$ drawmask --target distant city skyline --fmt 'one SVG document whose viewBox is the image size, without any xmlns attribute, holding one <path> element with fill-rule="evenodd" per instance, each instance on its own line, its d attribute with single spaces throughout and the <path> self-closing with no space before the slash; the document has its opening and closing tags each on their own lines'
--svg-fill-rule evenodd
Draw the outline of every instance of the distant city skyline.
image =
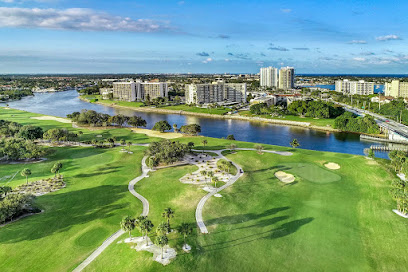
<svg viewBox="0 0 408 272">
<path fill-rule="evenodd" d="M 120 0 L 116 1 L 94 0 L 85 1 L 73 0 L 0 0 L 0 70 L 0 74 L 51 73 L 252 73 L 258 73 L 261 67 L 275 67 L 292 66 L 296 68 L 296 74 L 408 74 L 408 49 L 405 42 L 408 37 L 408 22 L 405 18 L 408 2 L 378 0 L 341 2 L 332 0 L 255 1 L 176 1 L 165 0 L 155 1 L 140 1 Z"/>
</svg>

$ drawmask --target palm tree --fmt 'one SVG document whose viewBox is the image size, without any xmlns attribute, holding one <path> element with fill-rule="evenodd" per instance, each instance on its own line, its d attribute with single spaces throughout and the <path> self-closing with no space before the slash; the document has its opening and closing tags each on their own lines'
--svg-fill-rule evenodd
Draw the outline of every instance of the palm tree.
<svg viewBox="0 0 408 272">
<path fill-rule="evenodd" d="M 205 147 L 208 143 L 208 141 L 204 139 L 202 142 L 202 143 L 204 147 L 204 149 L 202 151 L 203 154 Z"/>
<path fill-rule="evenodd" d="M 163 249 L 168 243 L 168 239 L 166 235 L 161 235 L 156 237 L 156 243 L 161 249 L 161 259 L 163 259 Z"/>
<path fill-rule="evenodd" d="M 178 132 L 177 125 L 178 124 L 173 124 L 173 126 L 174 132 Z"/>
<path fill-rule="evenodd" d="M 130 140 L 128 143 L 127 141 L 127 145 L 130 152 L 130 146 L 131 148 L 132 142 Z"/>
<path fill-rule="evenodd" d="M 207 171 L 203 170 L 199 172 L 201 173 L 200 174 L 203 176 L 204 176 L 206 182 Z"/>
<path fill-rule="evenodd" d="M 8 193 L 12 191 L 12 188 L 8 186 L 1 186 L 0 189 L 0 195 L 1 197 L 4 193 L 4 197 L 7 196 Z"/>
<path fill-rule="evenodd" d="M 144 235 L 142 227 L 142 223 L 145 219 L 146 220 L 147 217 L 145 216 L 138 216 L 135 220 L 135 227 L 139 230 L 143 237 L 143 235 Z"/>
<path fill-rule="evenodd" d="M 162 217 L 163 217 L 167 220 L 168 230 L 168 231 L 172 230 L 170 228 L 170 218 L 173 218 L 174 216 L 174 212 L 175 214 L 174 210 L 173 210 L 169 207 L 170 208 L 165 208 L 163 214 L 162 212 Z"/>
<path fill-rule="evenodd" d="M 126 141 L 127 140 L 123 139 L 120 141 L 121 145 L 126 145 Z"/>
<path fill-rule="evenodd" d="M 290 145 L 294 148 L 301 146 L 300 145 L 299 141 L 297 139 L 293 139 L 290 143 Z"/>
<path fill-rule="evenodd" d="M 214 176 L 212 180 L 215 184 L 215 188 L 217 188 L 217 183 L 219 180 L 219 179 L 216 175 L 215 178 Z"/>
<path fill-rule="evenodd" d="M 135 219 L 128 215 L 129 216 L 124 217 L 120 223 L 121 227 L 123 231 L 127 231 L 129 234 L 129 238 L 131 238 L 131 231 L 133 231 L 135 227 Z"/>
<path fill-rule="evenodd" d="M 28 185 L 28 176 L 30 176 L 32 174 L 30 169 L 26 168 L 21 171 L 21 176 L 25 176 L 26 178 L 26 182 Z"/>
<path fill-rule="evenodd" d="M 147 246 L 148 244 L 148 236 L 149 232 L 153 229 L 154 226 L 152 222 L 150 221 L 152 220 L 147 219 L 147 216 L 141 223 L 141 230 L 144 231 L 145 235 L 146 243 Z"/>
<path fill-rule="evenodd" d="M 261 145 L 255 145 L 255 148 L 258 152 L 258 154 L 262 154 L 263 146 Z"/>
<path fill-rule="evenodd" d="M 188 235 L 192 234 L 193 228 L 191 225 L 191 224 L 186 223 L 182 223 L 177 229 L 179 233 L 183 235 L 184 241 L 184 245 L 186 245 L 186 239 Z"/>
<path fill-rule="evenodd" d="M 213 171 L 209 171 L 207 173 L 208 177 L 210 177 L 211 182 L 214 176 L 214 172 Z"/>
<path fill-rule="evenodd" d="M 168 230 L 168 226 L 166 222 L 161 222 L 163 223 L 160 223 L 156 229 L 156 233 L 158 236 L 163 235 L 165 235 L 166 234 Z"/>
</svg>

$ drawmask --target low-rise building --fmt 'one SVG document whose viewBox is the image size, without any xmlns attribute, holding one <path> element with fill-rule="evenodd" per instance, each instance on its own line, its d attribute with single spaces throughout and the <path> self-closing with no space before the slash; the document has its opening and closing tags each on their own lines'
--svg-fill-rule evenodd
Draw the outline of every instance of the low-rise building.
<svg viewBox="0 0 408 272">
<path fill-rule="evenodd" d="M 376 103 L 386 104 L 389 103 L 394 100 L 394 97 L 390 96 L 376 96 L 371 98 L 371 102 Z"/>
<path fill-rule="evenodd" d="M 369 95 L 374 94 L 374 83 L 372 82 L 365 82 L 364 80 L 354 81 L 350 81 L 346 79 L 344 80 L 337 80 L 335 83 L 335 90 L 338 92 L 342 92 L 343 94 L 350 95 Z"/>
</svg>

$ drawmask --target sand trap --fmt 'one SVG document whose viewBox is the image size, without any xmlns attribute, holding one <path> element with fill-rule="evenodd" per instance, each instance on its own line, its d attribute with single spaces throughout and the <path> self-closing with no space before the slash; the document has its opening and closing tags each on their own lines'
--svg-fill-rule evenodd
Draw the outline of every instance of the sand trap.
<svg viewBox="0 0 408 272">
<path fill-rule="evenodd" d="M 340 165 L 336 164 L 338 163 L 328 162 L 330 163 L 326 163 L 324 166 L 327 168 L 332 170 L 336 170 L 340 169 Z"/>
<path fill-rule="evenodd" d="M 55 121 L 63 123 L 72 123 L 72 121 L 68 119 L 59 117 L 49 116 L 42 116 L 38 117 L 31 117 L 31 119 L 42 120 L 48 120 Z"/>
<path fill-rule="evenodd" d="M 147 129 L 139 128 L 131 128 L 133 129 L 130 129 L 136 133 L 146 134 L 148 136 L 161 138 L 168 139 L 173 139 L 182 137 L 184 136 L 180 133 L 168 132 L 160 133 L 162 132 Z"/>
<path fill-rule="evenodd" d="M 214 197 L 221 198 L 222 196 L 223 195 L 216 193 L 218 194 L 214 194 Z"/>
<path fill-rule="evenodd" d="M 276 177 L 281 181 L 285 183 L 292 183 L 295 179 L 295 177 L 291 174 L 286 173 L 282 171 L 279 171 L 275 173 L 275 177 Z"/>
</svg>

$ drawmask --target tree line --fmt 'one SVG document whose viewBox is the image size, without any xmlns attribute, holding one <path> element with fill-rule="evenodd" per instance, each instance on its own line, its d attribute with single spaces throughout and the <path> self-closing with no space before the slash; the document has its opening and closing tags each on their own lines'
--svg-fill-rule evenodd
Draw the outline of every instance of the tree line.
<svg viewBox="0 0 408 272">
<path fill-rule="evenodd" d="M 145 127 L 147 124 L 145 120 L 139 116 L 135 116 L 129 117 L 121 114 L 110 116 L 112 115 L 97 112 L 92 110 L 83 110 L 80 112 L 73 112 L 72 114 L 68 114 L 67 117 L 73 121 L 78 123 L 82 125 L 99 126 L 108 126 L 113 125 L 122 126 L 126 124 L 133 127 Z"/>
<path fill-rule="evenodd" d="M 344 131 L 372 134 L 380 134 L 380 129 L 378 125 L 373 117 L 369 115 L 365 115 L 364 117 L 360 117 L 350 112 L 346 112 L 335 119 L 334 124 L 334 128 Z"/>
<path fill-rule="evenodd" d="M 318 118 L 326 118 L 324 119 L 334 118 L 344 113 L 344 109 L 342 107 L 334 105 L 335 104 L 327 102 L 316 100 L 311 101 L 294 101 L 288 105 L 288 110 L 290 114 Z"/>
</svg>

